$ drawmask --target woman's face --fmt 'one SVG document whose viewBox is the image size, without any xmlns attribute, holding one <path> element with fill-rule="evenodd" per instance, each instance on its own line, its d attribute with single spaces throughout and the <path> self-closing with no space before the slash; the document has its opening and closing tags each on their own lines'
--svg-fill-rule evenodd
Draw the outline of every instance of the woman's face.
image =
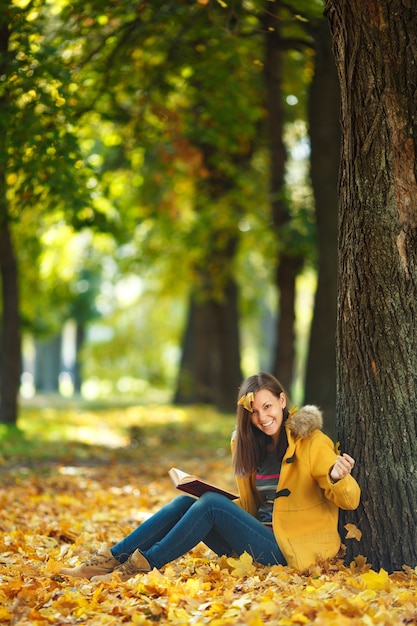
<svg viewBox="0 0 417 626">
<path fill-rule="evenodd" d="M 273 393 L 267 389 L 261 389 L 255 393 L 252 405 L 251 421 L 254 426 L 272 438 L 276 445 L 283 421 L 283 410 L 286 405 L 286 395 L 282 392 L 278 398 Z"/>
</svg>

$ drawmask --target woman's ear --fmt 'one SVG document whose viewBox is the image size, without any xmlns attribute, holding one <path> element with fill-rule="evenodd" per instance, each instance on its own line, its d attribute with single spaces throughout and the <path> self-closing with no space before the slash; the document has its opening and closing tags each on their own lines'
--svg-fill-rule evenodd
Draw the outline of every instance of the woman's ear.
<svg viewBox="0 0 417 626">
<path fill-rule="evenodd" d="M 283 392 L 281 392 L 279 398 L 281 402 L 282 408 L 285 408 L 287 403 L 287 399 L 285 393 Z"/>
</svg>

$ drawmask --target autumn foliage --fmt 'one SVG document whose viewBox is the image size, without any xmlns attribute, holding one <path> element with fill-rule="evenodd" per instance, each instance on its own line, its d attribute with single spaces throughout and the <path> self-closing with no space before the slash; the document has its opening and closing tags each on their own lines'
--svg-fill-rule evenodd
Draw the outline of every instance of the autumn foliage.
<svg viewBox="0 0 417 626">
<path fill-rule="evenodd" d="M 310 624 L 322 625 L 417 624 L 417 570 L 408 568 L 390 575 L 383 570 L 375 572 L 362 556 L 346 567 L 341 561 L 320 564 L 306 572 L 298 572 L 283 566 L 265 567 L 255 564 L 247 553 L 238 558 L 215 557 L 202 543 L 189 554 L 157 571 L 135 577 L 124 583 L 118 581 L 96 584 L 84 579 L 62 578 L 58 573 L 60 566 L 76 564 L 103 542 L 114 543 L 177 494 L 165 472 L 173 463 L 229 487 L 233 486 L 225 435 L 232 421 L 226 419 L 218 432 L 192 430 L 187 419 L 176 429 L 155 419 L 154 429 L 134 430 L 132 415 L 118 411 L 117 420 L 129 425 L 130 439 L 126 436 L 123 448 L 115 430 L 114 445 L 110 447 L 75 443 L 44 444 L 50 459 L 3 454 L 1 470 L 0 506 L 0 624 L 40 626 L 72 624 L 93 625 L 150 625 L 154 624 L 227 626 L 272 624 L 282 626 Z M 210 424 L 210 411 L 193 409 L 200 425 Z M 356 541 L 355 528 L 349 528 L 350 540 Z M 171 437 L 163 439 L 167 429 Z"/>
</svg>

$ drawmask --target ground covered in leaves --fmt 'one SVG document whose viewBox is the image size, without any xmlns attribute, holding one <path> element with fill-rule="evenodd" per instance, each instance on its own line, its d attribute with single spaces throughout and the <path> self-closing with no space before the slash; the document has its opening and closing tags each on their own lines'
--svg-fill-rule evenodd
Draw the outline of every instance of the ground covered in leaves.
<svg viewBox="0 0 417 626">
<path fill-rule="evenodd" d="M 161 570 L 134 577 L 128 581 L 94 584 L 87 580 L 62 578 L 57 573 L 62 564 L 75 565 L 103 542 L 114 543 L 177 494 L 166 473 L 172 465 L 208 478 L 226 487 L 233 488 L 228 445 L 233 417 L 214 416 L 208 409 L 152 409 L 126 408 L 122 410 L 53 412 L 40 408 L 33 412 L 26 412 L 22 433 L 3 433 L 0 474 L 0 624 L 38 626 L 76 624 L 85 625 L 175 625 L 248 626 L 308 624 L 321 625 L 417 624 L 417 571 L 408 569 L 389 575 L 384 571 L 375 571 L 360 557 L 347 568 L 340 562 L 322 564 L 303 574 L 282 566 L 264 567 L 254 564 L 247 554 L 238 559 L 216 557 L 201 544 L 195 550 Z"/>
</svg>

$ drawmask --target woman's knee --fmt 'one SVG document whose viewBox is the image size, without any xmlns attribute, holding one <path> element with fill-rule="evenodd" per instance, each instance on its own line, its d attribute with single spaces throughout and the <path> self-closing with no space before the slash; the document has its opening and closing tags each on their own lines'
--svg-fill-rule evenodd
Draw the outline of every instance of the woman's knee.
<svg viewBox="0 0 417 626">
<path fill-rule="evenodd" d="M 195 502 L 195 498 L 189 495 L 181 494 L 174 499 L 174 502 L 188 504 L 192 503 L 191 504 Z"/>
<path fill-rule="evenodd" d="M 199 499 L 200 505 L 209 506 L 216 506 L 222 508 L 229 505 L 230 501 L 226 496 L 219 494 L 215 492 L 205 492 Z"/>
<path fill-rule="evenodd" d="M 195 498 L 191 496 L 187 495 L 179 495 L 173 500 L 173 504 L 180 507 L 184 507 L 186 509 L 188 508 L 196 502 Z"/>
<path fill-rule="evenodd" d="M 179 514 L 183 514 L 194 504 L 196 500 L 192 496 L 184 495 L 179 495 L 164 506 L 161 510 L 170 511 L 168 510 L 175 511 Z"/>
</svg>

